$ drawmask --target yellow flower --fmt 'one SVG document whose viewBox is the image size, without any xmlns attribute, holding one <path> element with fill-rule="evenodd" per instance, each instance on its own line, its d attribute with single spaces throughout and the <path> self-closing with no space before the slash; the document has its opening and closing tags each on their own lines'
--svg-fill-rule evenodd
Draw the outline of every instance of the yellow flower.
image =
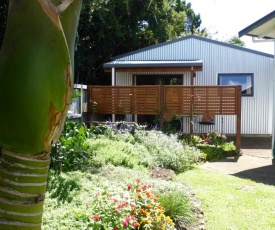
<svg viewBox="0 0 275 230">
<path fill-rule="evenodd" d="M 166 222 L 169 223 L 173 222 L 171 218 L 168 216 L 166 218 Z"/>
<path fill-rule="evenodd" d="M 146 221 L 146 218 L 143 218 L 141 219 L 142 223 L 146 223 L 147 219 Z"/>
</svg>

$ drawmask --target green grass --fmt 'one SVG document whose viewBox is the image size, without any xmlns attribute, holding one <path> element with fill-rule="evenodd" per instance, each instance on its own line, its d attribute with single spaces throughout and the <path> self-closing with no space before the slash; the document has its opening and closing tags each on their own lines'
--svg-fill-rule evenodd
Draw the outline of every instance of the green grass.
<svg viewBox="0 0 275 230">
<path fill-rule="evenodd" d="M 232 176 L 201 169 L 195 169 L 183 173 L 179 175 L 180 178 L 186 180 L 202 204 L 202 208 L 204 212 L 207 230 L 249 230 L 270 230 L 275 229 L 275 187 L 254 182 L 250 180 L 242 179 Z"/>
</svg>

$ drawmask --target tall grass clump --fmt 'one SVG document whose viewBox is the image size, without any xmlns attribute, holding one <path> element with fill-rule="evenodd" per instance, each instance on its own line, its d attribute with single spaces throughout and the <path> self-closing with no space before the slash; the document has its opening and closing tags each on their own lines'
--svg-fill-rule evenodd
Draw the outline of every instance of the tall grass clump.
<svg viewBox="0 0 275 230">
<path fill-rule="evenodd" d="M 165 192 L 159 194 L 159 198 L 158 200 L 161 206 L 165 207 L 165 214 L 173 219 L 177 225 L 183 224 L 188 225 L 195 221 L 196 218 L 192 210 L 194 210 L 194 206 L 190 203 L 190 198 L 178 190 L 176 189 L 171 191 Z"/>
</svg>

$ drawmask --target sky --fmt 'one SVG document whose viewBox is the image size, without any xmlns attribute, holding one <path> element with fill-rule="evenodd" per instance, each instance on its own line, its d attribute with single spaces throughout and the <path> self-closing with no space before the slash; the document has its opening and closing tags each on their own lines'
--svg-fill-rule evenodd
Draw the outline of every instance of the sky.
<svg viewBox="0 0 275 230">
<path fill-rule="evenodd" d="M 186 0 L 186 2 L 190 2 L 195 13 L 201 15 L 202 22 L 201 27 L 205 27 L 212 35 L 212 39 L 217 39 L 223 41 L 227 40 L 234 36 L 238 36 L 238 32 L 247 27 L 268 14 L 275 10 L 275 0 Z M 274 54 L 274 42 L 254 43 L 252 42 L 252 38 L 248 36 L 244 36 L 240 39 L 245 42 L 245 47 L 255 50 L 271 54 Z"/>
</svg>

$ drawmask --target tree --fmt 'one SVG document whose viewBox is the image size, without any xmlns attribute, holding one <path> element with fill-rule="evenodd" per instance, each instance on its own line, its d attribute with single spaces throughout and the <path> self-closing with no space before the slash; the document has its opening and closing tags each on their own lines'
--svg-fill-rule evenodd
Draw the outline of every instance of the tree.
<svg viewBox="0 0 275 230">
<path fill-rule="evenodd" d="M 41 229 L 41 224 L 50 157 L 51 144 L 59 138 L 59 134 L 62 130 L 67 111 L 70 104 L 71 92 L 73 85 L 73 61 L 75 37 L 82 0 L 30 0 L 24 1 L 10 0 L 7 24 L 5 36 L 0 53 L 0 138 L 1 151 L 0 158 L 0 229 Z"/>
<path fill-rule="evenodd" d="M 192 21 L 190 33 L 198 33 L 197 29 L 201 23 L 200 15 L 195 14 L 191 7 L 190 3 L 186 4 L 185 0 L 145 0 L 141 1 L 135 0 L 113 0 L 109 1 L 105 0 L 85 0 L 83 4 L 78 31 L 79 35 L 78 45 L 76 53 L 76 82 L 88 84 L 105 84 L 106 75 L 104 75 L 103 64 L 111 59 L 109 57 L 118 55 L 145 47 L 177 38 L 181 36 L 185 36 L 185 22 L 188 16 Z"/>
<path fill-rule="evenodd" d="M 238 46 L 245 47 L 245 43 L 237 36 L 235 36 L 231 37 L 229 40 L 225 41 L 230 44 Z"/>
<path fill-rule="evenodd" d="M 0 9 L 0 23 L 1 21 L 0 26 L 0 47 L 1 47 L 5 32 L 7 18 L 8 4 L 8 0 L 1 0 Z"/>
</svg>

